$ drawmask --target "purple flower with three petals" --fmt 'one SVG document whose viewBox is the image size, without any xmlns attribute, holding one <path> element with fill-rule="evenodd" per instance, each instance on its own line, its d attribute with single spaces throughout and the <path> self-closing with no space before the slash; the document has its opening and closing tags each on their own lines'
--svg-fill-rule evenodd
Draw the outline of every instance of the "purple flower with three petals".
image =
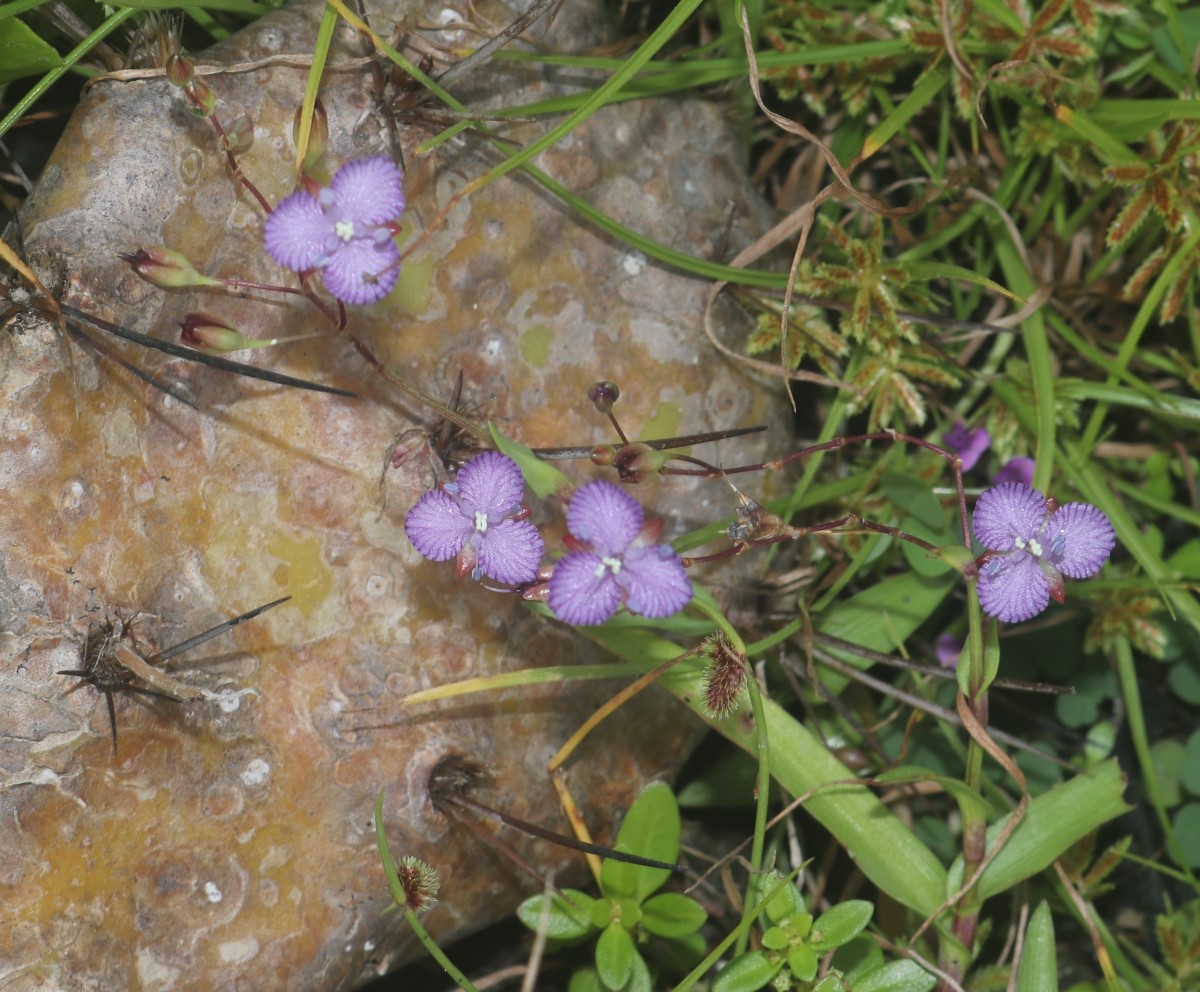
<svg viewBox="0 0 1200 992">
<path fill-rule="evenodd" d="M 968 428 L 962 421 L 956 421 L 953 427 L 942 436 L 945 446 L 961 458 L 963 472 L 970 471 L 990 446 L 990 436 L 985 428 Z"/>
<path fill-rule="evenodd" d="M 1107 516 L 1093 505 L 1077 502 L 1058 508 L 1040 492 L 1015 481 L 985 491 L 978 500 L 972 521 L 976 538 L 987 550 L 979 559 L 978 590 L 983 611 L 1005 622 L 1021 622 L 1044 611 L 1050 598 L 1063 603 L 1063 575 L 1079 580 L 1095 574 L 1108 558 L 1115 544 L 1115 532 Z"/>
<path fill-rule="evenodd" d="M 545 546 L 535 526 L 525 519 L 529 512 L 522 504 L 524 480 L 515 461 L 496 451 L 487 451 L 471 459 L 458 472 L 456 481 L 424 494 L 407 515 L 404 529 L 417 551 L 432 561 L 446 561 L 457 557 L 460 576 L 469 573 L 477 580 L 483 575 L 510 586 L 535 581 Z"/>
<path fill-rule="evenodd" d="M 336 173 L 330 185 L 314 195 L 302 189 L 281 200 L 264 224 L 264 246 L 276 263 L 298 272 L 321 268 L 327 289 L 338 299 L 351 304 L 370 304 L 382 299 L 392 290 L 398 277 L 400 253 L 393 239 L 392 223 L 406 207 L 400 168 L 386 156 L 374 156 L 345 163 Z"/>
<path fill-rule="evenodd" d="M 657 526 L 644 527 L 644 513 L 639 503 L 615 484 L 597 480 L 580 487 L 572 497 L 567 515 L 569 553 L 556 563 L 549 585 L 548 606 L 562 621 L 579 625 L 598 625 L 613 615 L 622 601 L 630 612 L 652 618 L 668 617 L 682 609 L 693 595 L 681 558 L 670 546 L 650 543 L 657 535 Z"/>
</svg>

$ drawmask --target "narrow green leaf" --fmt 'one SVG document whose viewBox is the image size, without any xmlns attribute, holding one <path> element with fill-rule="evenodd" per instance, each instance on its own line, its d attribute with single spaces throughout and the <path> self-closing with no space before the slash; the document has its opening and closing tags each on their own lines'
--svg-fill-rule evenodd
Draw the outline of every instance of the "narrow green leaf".
<svg viewBox="0 0 1200 992">
<path fill-rule="evenodd" d="M 573 487 L 569 479 L 552 464 L 539 458 L 530 448 L 501 434 L 494 424 L 489 423 L 489 430 L 499 450 L 517 463 L 527 484 L 541 498 L 546 499 L 562 492 L 570 491 Z"/>
<path fill-rule="evenodd" d="M 1058 988 L 1055 943 L 1052 918 L 1048 902 L 1042 901 L 1031 917 L 1027 928 L 1017 976 L 1016 992 L 1058 992 Z"/>
<path fill-rule="evenodd" d="M 938 279 L 955 280 L 975 284 L 1023 305 L 1025 301 L 1018 294 L 973 270 L 955 264 L 932 261 L 914 261 L 906 265 L 907 272 L 912 280 L 923 281 Z"/>
<path fill-rule="evenodd" d="M 911 91 L 873 130 L 865 139 L 859 157 L 865 159 L 873 155 L 897 133 L 904 128 L 915 115 L 928 106 L 945 85 L 949 78 L 949 71 L 941 65 L 938 65 L 923 75 Z"/>
</svg>

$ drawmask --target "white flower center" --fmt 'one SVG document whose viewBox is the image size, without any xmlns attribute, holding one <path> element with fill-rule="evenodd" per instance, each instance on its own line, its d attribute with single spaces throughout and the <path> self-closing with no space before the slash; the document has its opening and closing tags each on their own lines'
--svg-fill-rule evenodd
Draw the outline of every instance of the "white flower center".
<svg viewBox="0 0 1200 992">
<path fill-rule="evenodd" d="M 611 571 L 614 575 L 619 574 L 622 566 L 622 562 L 620 558 L 612 557 L 601 557 L 601 563 L 596 569 L 594 573 L 597 578 L 602 578 L 606 571 Z"/>
<path fill-rule="evenodd" d="M 335 223 L 334 227 L 337 237 L 345 242 L 349 242 L 355 235 L 355 226 L 352 221 L 342 220 Z"/>
<path fill-rule="evenodd" d="M 474 527 L 477 532 L 482 533 L 486 533 L 488 526 L 488 521 L 487 514 L 477 510 L 474 515 Z"/>
<path fill-rule="evenodd" d="M 1014 538 L 1014 544 L 1017 549 L 1022 550 L 1026 550 L 1032 555 L 1037 558 L 1043 558 L 1044 550 L 1040 542 L 1035 538 L 1030 538 L 1027 540 L 1019 536 Z"/>
</svg>

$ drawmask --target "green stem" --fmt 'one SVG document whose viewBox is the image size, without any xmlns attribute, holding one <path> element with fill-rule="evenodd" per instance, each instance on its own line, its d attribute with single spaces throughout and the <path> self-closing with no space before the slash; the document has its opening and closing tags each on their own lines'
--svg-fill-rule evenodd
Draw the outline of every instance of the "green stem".
<svg viewBox="0 0 1200 992">
<path fill-rule="evenodd" d="M 438 963 L 452 980 L 465 992 L 478 992 L 470 981 L 450 959 L 424 928 L 420 921 L 416 912 L 411 909 L 403 908 L 404 915 L 418 938 L 428 952 Z"/>
</svg>

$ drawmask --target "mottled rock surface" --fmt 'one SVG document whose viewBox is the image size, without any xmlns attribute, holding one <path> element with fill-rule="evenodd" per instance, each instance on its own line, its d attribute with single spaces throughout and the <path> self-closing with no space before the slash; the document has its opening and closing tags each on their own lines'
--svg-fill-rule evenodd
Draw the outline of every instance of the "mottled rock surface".
<svg viewBox="0 0 1200 992">
<path fill-rule="evenodd" d="M 0 685 L 0 984 L 6 989 L 348 989 L 418 951 L 392 915 L 371 827 L 374 796 L 382 787 L 393 853 L 421 855 L 441 873 L 443 898 L 426 920 L 437 937 L 451 941 L 508 913 L 533 884 L 431 808 L 426 785 L 431 768 L 449 754 L 483 762 L 493 778 L 480 797 L 523 818 L 566 830 L 544 767 L 560 744 L 613 689 L 612 684 L 511 690 L 398 713 L 395 700 L 419 688 L 525 667 L 601 659 L 585 640 L 415 554 L 402 532 L 403 512 L 437 478 L 426 448 L 388 474 L 386 504 L 378 482 L 396 437 L 422 416 L 339 338 L 258 354 L 249 361 L 358 392 L 356 400 L 284 389 L 113 342 L 121 354 L 196 397 L 203 413 L 166 397 L 92 351 L 66 345 L 52 324 L 22 318 L 0 338 Z M 466 406 L 532 446 L 611 439 L 583 393 L 599 377 L 620 382 L 625 428 L 645 438 L 764 421 L 763 393 L 710 352 L 699 326 L 706 285 L 663 270 L 590 228 L 526 179 L 507 177 L 461 203 L 406 267 L 398 291 L 380 306 L 351 313 L 351 327 L 384 360 L 439 397 L 464 369 Z M 204 272 L 250 279 L 285 280 L 260 248 L 262 213 L 229 179 L 207 123 L 187 115 L 178 91 L 157 79 L 96 84 L 86 95 L 23 217 L 26 248 L 47 279 L 61 265 L 64 302 L 171 341 L 180 315 L 203 309 L 261 338 L 321 327 L 321 317 L 304 301 L 160 291 L 132 274 L 116 253 L 160 244 L 185 252 Z M 718 110 L 699 103 L 628 103 L 601 113 L 540 162 L 569 188 L 636 230 L 690 253 L 721 251 L 732 204 L 731 248 L 745 244 L 756 216 Z M 291 601 L 172 663 L 190 684 L 258 691 L 224 706 L 116 695 L 120 751 L 113 757 L 104 696 L 55 672 L 79 667 L 88 623 L 117 609 L 141 612 L 140 634 L 163 647 L 283 594 Z M 569 766 L 572 789 L 601 836 L 643 782 L 674 773 L 697 730 L 667 697 L 650 693 L 605 723 Z M 497 161 L 489 146 L 471 136 L 418 159 L 413 150 L 431 131 L 402 126 L 401 149 L 389 149 L 362 71 L 329 76 L 330 164 L 377 151 L 403 152 L 411 229 L 420 231 L 455 191 Z M 225 120 L 249 112 L 257 129 L 242 166 L 272 202 L 292 190 L 292 117 L 304 90 L 304 69 L 278 66 L 209 77 Z M 197 61 L 228 64 L 311 49 L 317 10 L 295 6 Z M 671 520 L 666 536 L 730 511 L 725 486 L 646 484 L 637 495 Z M 545 93 L 531 68 L 502 66 L 465 78 L 455 89 L 469 105 Z M 569 49 L 601 40 L 595 18 L 572 2 L 547 39 Z M 400 12 L 368 8 L 379 29 L 445 23 L 442 7 Z M 509 837 L 536 864 L 581 872 L 577 857 Z M 539 507 L 536 519 L 561 528 L 557 508 Z M 340 37 L 332 61 L 359 54 Z M 582 482 L 599 471 L 583 463 L 568 469 Z M 764 452 L 755 440 L 738 446 L 739 458 Z"/>
</svg>

